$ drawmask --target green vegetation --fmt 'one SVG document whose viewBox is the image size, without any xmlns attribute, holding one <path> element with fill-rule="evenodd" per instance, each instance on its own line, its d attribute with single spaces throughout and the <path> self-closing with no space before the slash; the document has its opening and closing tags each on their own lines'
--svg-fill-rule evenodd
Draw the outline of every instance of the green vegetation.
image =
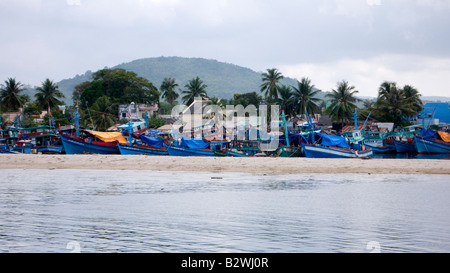
<svg viewBox="0 0 450 273">
<path fill-rule="evenodd" d="M 308 78 L 302 78 L 300 82 L 297 80 L 297 87 L 293 87 L 293 94 L 291 99 L 294 113 L 301 115 L 305 115 L 307 114 L 311 115 L 319 112 L 319 106 L 316 104 L 320 102 L 320 99 L 316 97 L 320 90 L 315 89 L 314 85 L 311 84 L 311 80 Z"/>
<path fill-rule="evenodd" d="M 160 89 L 162 94 L 161 98 L 165 99 L 169 104 L 171 104 L 176 101 L 179 96 L 175 89 L 179 85 L 175 83 L 175 79 L 169 78 L 165 78 L 162 83 Z"/>
<path fill-rule="evenodd" d="M 265 97 L 268 102 L 275 102 L 278 97 L 278 92 L 280 89 L 279 84 L 280 80 L 284 78 L 284 77 L 277 69 L 273 68 L 272 69 L 268 69 L 267 72 L 262 74 L 262 84 L 260 87 L 260 91 L 265 93 Z"/>
<path fill-rule="evenodd" d="M 65 104 L 59 99 L 65 98 L 64 97 L 64 96 L 56 84 L 52 81 L 48 79 L 47 79 L 43 82 L 41 87 L 36 88 L 37 92 L 35 95 L 36 100 L 36 104 L 41 107 L 42 110 L 52 109 L 56 107 L 57 106 Z"/>
<path fill-rule="evenodd" d="M 358 112 L 365 118 L 371 112 L 374 119 L 383 122 L 393 122 L 399 126 L 409 125 L 406 117 L 417 115 L 422 109 L 423 104 L 418 90 L 409 85 L 399 88 L 395 82 L 383 82 L 380 86 L 377 101 L 367 100 L 362 102 L 355 97 L 358 92 L 354 86 L 343 80 L 330 92 L 323 92 L 315 87 L 309 78 L 304 77 L 299 81 L 287 78 L 275 67 L 259 73 L 230 64 L 221 63 L 211 60 L 164 57 L 138 60 L 109 69 L 103 69 L 93 73 L 89 71 L 84 75 L 75 77 L 71 83 L 67 80 L 61 82 L 64 87 L 71 86 L 70 92 L 64 91 L 59 84 L 47 79 L 32 93 L 35 101 L 31 102 L 29 95 L 22 95 L 25 89 L 24 85 L 12 78 L 7 79 L 0 89 L 0 112 L 16 111 L 25 105 L 24 112 L 26 124 L 34 124 L 30 116 L 40 114 L 41 110 L 51 109 L 52 115 L 56 122 L 62 125 L 71 124 L 73 108 L 68 108 L 65 115 L 60 114 L 56 108 L 64 103 L 63 99 L 71 99 L 74 106 L 78 103 L 82 126 L 93 125 L 103 131 L 119 121 L 118 112 L 118 105 L 134 102 L 138 104 L 159 104 L 159 114 L 170 114 L 173 107 L 181 101 L 188 106 L 197 97 L 210 97 L 210 103 L 223 107 L 228 104 L 248 106 L 253 105 L 257 106 L 263 103 L 280 105 L 281 110 L 291 117 L 321 113 L 324 108 L 326 114 L 330 115 L 333 121 L 340 124 L 349 123 L 355 108 L 359 108 Z M 165 121 L 154 116 L 149 120 L 154 129 Z M 158 91 L 153 82 L 161 83 Z M 184 86 L 184 91 L 177 87 Z M 49 115 L 43 121 L 49 120 Z"/>
<path fill-rule="evenodd" d="M 24 97 L 19 94 L 25 90 L 25 89 L 20 82 L 16 82 L 15 78 L 9 78 L 5 82 L 4 86 L 2 85 L 0 89 L 0 102 L 2 111 L 15 111 L 24 105 Z"/>
<path fill-rule="evenodd" d="M 206 91 L 207 85 L 203 83 L 203 82 L 198 76 L 187 83 L 184 87 L 188 89 L 182 92 L 183 95 L 184 93 L 183 100 L 184 104 L 188 106 L 193 102 L 195 98 L 199 97 L 203 98 L 207 98 L 208 96 Z"/>
<path fill-rule="evenodd" d="M 346 120 L 350 119 L 353 113 L 355 108 L 357 108 L 356 103 L 358 99 L 354 96 L 360 91 L 355 90 L 355 86 L 350 86 L 346 80 L 341 82 L 337 83 L 337 90 L 333 89 L 331 94 L 326 94 L 330 99 L 330 106 L 324 111 L 331 116 L 333 120 L 339 122 L 343 125 Z"/>
</svg>

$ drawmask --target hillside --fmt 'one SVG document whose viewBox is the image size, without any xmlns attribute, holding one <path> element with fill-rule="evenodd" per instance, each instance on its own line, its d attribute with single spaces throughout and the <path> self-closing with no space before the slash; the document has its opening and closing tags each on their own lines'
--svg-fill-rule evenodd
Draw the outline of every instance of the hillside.
<svg viewBox="0 0 450 273">
<path fill-rule="evenodd" d="M 198 76 L 207 86 L 208 96 L 231 99 L 235 93 L 259 92 L 259 87 L 261 84 L 261 74 L 250 69 L 231 64 L 199 58 L 162 57 L 152 58 L 141 59 L 121 64 L 111 68 L 120 68 L 134 72 L 139 76 L 146 78 L 151 82 L 159 89 L 163 79 L 171 77 L 175 79 L 181 90 L 185 90 L 184 86 L 192 79 Z M 75 86 L 82 82 L 90 80 L 92 72 L 88 71 L 84 74 L 58 82 L 61 91 L 65 94 L 67 103 L 71 103 L 72 92 Z M 282 84 L 291 85 L 295 85 L 297 80 L 287 78 L 282 81 Z"/>
<path fill-rule="evenodd" d="M 209 96 L 229 99 L 236 93 L 243 94 L 241 93 L 255 92 L 259 93 L 261 82 L 261 73 L 250 69 L 232 64 L 207 59 L 197 58 L 167 57 L 159 57 L 157 58 L 150 58 L 140 59 L 118 65 L 111 68 L 120 68 L 134 72 L 138 75 L 147 79 L 151 82 L 159 89 L 163 79 L 171 77 L 175 79 L 179 89 L 184 90 L 184 86 L 192 79 L 198 76 L 208 86 L 207 91 Z M 57 83 L 61 90 L 66 96 L 65 102 L 72 105 L 72 93 L 76 85 L 85 81 L 91 80 L 92 71 L 88 71 L 70 79 L 66 79 Z M 450 97 L 422 97 L 423 102 L 434 101 L 450 101 Z M 289 86 L 297 84 L 295 79 L 285 78 L 281 83 Z M 34 90 L 29 87 L 26 93 L 33 98 Z M 320 92 L 318 97 L 324 100 L 326 92 Z M 369 97 L 361 97 L 361 99 L 377 99 Z"/>
</svg>

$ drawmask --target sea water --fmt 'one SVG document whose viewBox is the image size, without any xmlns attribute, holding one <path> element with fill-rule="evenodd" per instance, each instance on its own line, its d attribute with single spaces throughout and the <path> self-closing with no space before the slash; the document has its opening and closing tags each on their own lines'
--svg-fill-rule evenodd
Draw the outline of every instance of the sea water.
<svg viewBox="0 0 450 273">
<path fill-rule="evenodd" d="M 18 252 L 63 253 L 67 252 L 98 253 L 124 252 L 143 253 L 204 253 L 243 252 L 274 253 L 341 252 L 450 252 L 450 175 L 303 174 L 289 175 L 257 175 L 234 173 L 80 170 L 1 170 L 0 193 L 0 252 Z"/>
</svg>

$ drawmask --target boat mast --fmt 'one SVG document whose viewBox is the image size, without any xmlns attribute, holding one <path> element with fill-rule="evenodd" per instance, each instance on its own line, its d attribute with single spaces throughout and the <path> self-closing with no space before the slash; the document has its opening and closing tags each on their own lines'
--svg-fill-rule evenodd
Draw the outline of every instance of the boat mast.
<svg viewBox="0 0 450 273">
<path fill-rule="evenodd" d="M 146 126 L 147 129 L 148 127 L 149 123 L 148 125 L 149 115 L 147 111 L 146 111 L 144 115 L 145 122 Z"/>
<path fill-rule="evenodd" d="M 282 114 L 279 118 L 281 118 L 282 119 L 285 133 L 286 142 L 286 146 L 290 146 L 288 132 L 287 128 L 287 124 L 286 119 L 287 115 L 284 114 L 284 110 L 283 109 Z"/>
<path fill-rule="evenodd" d="M 358 130 L 357 119 L 358 121 L 358 115 L 357 108 L 355 108 L 355 111 L 353 115 L 354 115 L 355 125 L 355 130 Z"/>
<path fill-rule="evenodd" d="M 368 120 L 371 115 L 372 112 L 370 112 L 365 122 L 364 123 L 363 128 L 362 126 L 362 131 L 364 129 Z"/>
<path fill-rule="evenodd" d="M 78 110 L 78 100 L 75 108 L 74 117 L 74 118 L 76 130 L 76 137 L 79 137 L 79 124 L 80 116 Z"/>
</svg>

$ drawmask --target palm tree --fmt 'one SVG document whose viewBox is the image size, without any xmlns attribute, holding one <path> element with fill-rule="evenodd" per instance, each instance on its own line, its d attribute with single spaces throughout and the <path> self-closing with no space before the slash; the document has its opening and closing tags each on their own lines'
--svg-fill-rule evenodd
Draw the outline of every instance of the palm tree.
<svg viewBox="0 0 450 273">
<path fill-rule="evenodd" d="M 394 124 L 398 125 L 401 124 L 402 118 L 413 115 L 415 111 L 412 107 L 411 103 L 407 100 L 404 93 L 402 89 L 398 88 L 395 82 L 383 82 L 379 88 L 379 92 L 378 99 L 375 105 L 376 105 L 377 110 L 385 114 L 391 115 L 391 117 L 393 120 Z"/>
<path fill-rule="evenodd" d="M 162 83 L 160 87 L 160 89 L 162 93 L 162 98 L 166 98 L 164 99 L 170 104 L 172 104 L 179 96 L 179 95 L 175 90 L 176 87 L 178 87 L 178 84 L 175 83 L 175 79 L 171 78 L 165 78 Z"/>
<path fill-rule="evenodd" d="M 197 76 L 197 77 L 193 79 L 187 84 L 185 86 L 188 90 L 183 91 L 182 94 L 186 94 L 182 97 L 183 101 L 186 105 L 190 105 L 194 100 L 197 97 L 207 98 L 207 93 L 206 91 L 207 85 L 205 85 L 201 79 Z"/>
<path fill-rule="evenodd" d="M 6 109 L 15 110 L 16 110 L 23 106 L 24 103 L 21 98 L 20 93 L 25 90 L 24 86 L 20 82 L 16 82 L 15 78 L 7 78 L 9 79 L 5 81 L 5 85 L 0 88 L 0 102 Z"/>
<path fill-rule="evenodd" d="M 263 73 L 262 76 L 262 84 L 260 87 L 260 91 L 265 93 L 265 97 L 270 101 L 268 102 L 275 101 L 278 97 L 278 92 L 280 88 L 278 84 L 280 80 L 284 78 L 284 76 L 275 68 L 271 68 L 273 69 L 267 69 L 267 73 Z"/>
<path fill-rule="evenodd" d="M 421 95 L 417 89 L 409 85 L 405 85 L 402 89 L 406 100 L 410 105 L 413 111 L 417 114 L 421 112 L 423 108 L 423 103 L 421 99 Z"/>
<path fill-rule="evenodd" d="M 315 89 L 314 85 L 311 85 L 311 80 L 308 78 L 302 78 L 302 80 L 297 82 L 298 86 L 296 87 L 292 86 L 293 90 L 292 97 L 292 104 L 294 113 L 302 115 L 306 115 L 306 110 L 308 114 L 312 114 L 318 111 L 319 106 L 315 103 L 320 103 L 320 99 L 314 97 L 322 91 Z"/>
<path fill-rule="evenodd" d="M 331 94 L 328 94 L 325 96 L 330 98 L 330 104 L 326 111 L 328 114 L 329 112 L 331 119 L 337 121 L 341 121 L 343 126 L 345 120 L 349 119 L 357 106 L 356 107 L 356 103 L 358 99 L 354 95 L 360 92 L 356 90 L 354 86 L 350 86 L 347 81 L 343 80 L 342 82 L 337 82 L 337 90 L 333 89 Z"/>
<path fill-rule="evenodd" d="M 47 79 L 43 82 L 41 87 L 36 88 L 37 92 L 35 95 L 36 101 L 37 104 L 41 106 L 42 110 L 46 108 L 51 109 L 55 107 L 56 106 L 64 104 L 64 102 L 58 99 L 64 98 L 65 97 L 63 93 L 58 89 L 59 87 L 52 81 L 48 79 Z"/>
<path fill-rule="evenodd" d="M 293 113 L 292 101 L 292 97 L 293 95 L 292 90 L 290 86 L 282 85 L 279 90 L 279 97 L 277 101 L 280 106 L 281 111 L 284 111 L 285 115 L 292 116 L 294 112 Z"/>
<path fill-rule="evenodd" d="M 108 96 L 103 96 L 99 98 L 98 98 L 94 104 L 92 106 L 93 117 L 95 126 L 97 128 L 100 130 L 105 130 L 112 126 L 116 121 L 113 114 L 110 113 L 116 110 L 115 109 L 113 105 L 113 104 Z"/>
</svg>

